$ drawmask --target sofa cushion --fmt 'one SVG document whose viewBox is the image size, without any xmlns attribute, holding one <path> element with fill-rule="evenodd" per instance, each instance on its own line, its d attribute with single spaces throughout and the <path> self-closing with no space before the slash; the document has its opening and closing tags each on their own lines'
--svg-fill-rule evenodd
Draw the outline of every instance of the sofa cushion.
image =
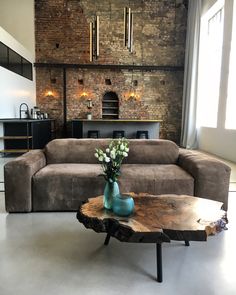
<svg viewBox="0 0 236 295">
<path fill-rule="evenodd" d="M 104 151 L 107 147 L 111 139 L 55 139 L 47 144 L 45 148 L 45 153 L 47 161 L 47 164 L 68 163 L 84 163 L 95 164 L 99 162 L 94 156 L 95 148 L 102 148 Z M 177 145 L 173 142 L 166 140 L 150 140 L 131 139 L 129 142 L 130 149 L 128 158 L 125 159 L 124 163 L 135 164 L 172 164 L 176 163 L 179 155 L 179 149 Z"/>
<path fill-rule="evenodd" d="M 150 165 L 144 164 L 123 164 L 121 171 L 122 173 L 119 179 L 120 187 L 121 192 L 137 192 L 135 193 L 146 192 L 152 194 L 179 194 L 194 195 L 194 181 L 193 177 L 184 170 L 178 166 L 173 164 L 165 165 L 158 165 L 154 164 Z"/>
<path fill-rule="evenodd" d="M 124 163 L 131 164 L 174 164 L 177 162 L 179 154 L 179 148 L 174 142 L 167 140 L 143 140 L 137 139 L 139 140 L 129 140 L 129 145 L 130 149 L 128 157 L 125 159 Z"/>
<path fill-rule="evenodd" d="M 33 211 L 62 211 L 77 210 L 80 203 L 88 198 L 97 196 L 103 194 L 105 183 L 104 177 L 98 177 L 102 172 L 101 168 L 99 164 L 67 164 L 52 164 L 48 165 L 35 174 L 33 178 Z M 194 181 L 192 177 L 181 168 L 175 165 L 137 164 L 122 164 L 122 173 L 119 178 L 120 192 L 146 192 L 152 194 L 162 194 L 169 193 L 193 195 L 194 187 Z"/>
<path fill-rule="evenodd" d="M 98 164 L 98 160 L 94 157 L 95 148 L 99 148 L 106 149 L 110 141 L 111 140 L 105 139 L 74 139 L 70 138 L 68 139 L 56 139 L 51 141 L 46 145 L 45 150 L 46 159 L 48 164 L 71 163 L 79 163 Z"/>
<path fill-rule="evenodd" d="M 104 177 L 98 177 L 102 172 L 101 168 L 99 164 L 52 164 L 46 166 L 33 176 L 33 211 L 60 211 L 77 210 L 81 201 L 84 201 L 88 198 L 104 194 L 103 193 L 105 182 Z"/>
</svg>

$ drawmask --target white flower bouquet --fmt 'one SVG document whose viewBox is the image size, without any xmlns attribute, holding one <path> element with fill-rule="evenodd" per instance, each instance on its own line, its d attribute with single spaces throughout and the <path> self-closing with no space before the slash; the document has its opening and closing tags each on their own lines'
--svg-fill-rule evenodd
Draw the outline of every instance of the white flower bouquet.
<svg viewBox="0 0 236 295">
<path fill-rule="evenodd" d="M 95 149 L 95 156 L 101 163 L 101 164 L 104 174 L 102 174 L 107 181 L 110 182 L 116 182 L 117 178 L 120 174 L 120 170 L 123 159 L 128 156 L 129 148 L 129 143 L 127 139 L 123 138 L 122 139 L 114 140 L 111 141 L 108 148 L 104 151 L 100 149 Z"/>
</svg>

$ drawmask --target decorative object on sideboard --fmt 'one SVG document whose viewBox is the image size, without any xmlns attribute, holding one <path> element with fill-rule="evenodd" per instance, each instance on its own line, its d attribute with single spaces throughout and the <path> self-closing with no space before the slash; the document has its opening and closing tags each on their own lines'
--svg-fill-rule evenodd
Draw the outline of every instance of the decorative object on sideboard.
<svg viewBox="0 0 236 295">
<path fill-rule="evenodd" d="M 40 111 L 40 109 L 36 106 L 34 106 L 33 109 L 31 109 L 30 115 L 31 119 L 37 119 L 37 120 L 39 119 L 44 120 L 42 119 L 47 119 L 49 118 L 48 113 Z"/>
<path fill-rule="evenodd" d="M 91 113 L 87 113 L 87 120 L 92 120 L 92 114 Z"/>
<path fill-rule="evenodd" d="M 40 109 L 36 106 L 34 106 L 32 110 L 31 108 L 31 118 L 34 119 L 38 119 L 38 114 L 40 111 Z"/>
<path fill-rule="evenodd" d="M 43 119 L 48 119 L 49 118 L 48 113 L 44 112 L 43 115 Z"/>
</svg>

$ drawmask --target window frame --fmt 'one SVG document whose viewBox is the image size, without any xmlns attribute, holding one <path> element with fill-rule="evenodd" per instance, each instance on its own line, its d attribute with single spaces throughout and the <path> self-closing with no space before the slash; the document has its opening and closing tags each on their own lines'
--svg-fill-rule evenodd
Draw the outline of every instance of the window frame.
<svg viewBox="0 0 236 295">
<path fill-rule="evenodd" d="M 2 63 L 0 58 L 0 66 L 1 66 L 12 72 L 13 72 L 23 77 L 32 81 L 33 81 L 33 64 L 14 50 L 9 47 L 2 42 L 0 40 L 0 45 L 7 50 L 7 58 L 6 63 Z M 11 53 L 17 57 L 19 57 L 19 61 L 20 61 L 18 70 L 14 69 L 11 65 L 10 58 Z M 28 70 L 28 73 L 25 73 L 23 69 L 27 67 L 27 65 L 30 70 Z"/>
</svg>

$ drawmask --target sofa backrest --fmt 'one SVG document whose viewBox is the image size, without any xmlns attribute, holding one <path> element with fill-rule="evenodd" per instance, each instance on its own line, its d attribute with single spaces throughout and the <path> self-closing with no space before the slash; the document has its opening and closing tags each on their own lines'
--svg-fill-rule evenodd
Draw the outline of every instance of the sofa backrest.
<svg viewBox="0 0 236 295">
<path fill-rule="evenodd" d="M 98 160 L 94 157 L 95 148 L 100 148 L 104 150 L 107 148 L 111 139 L 74 139 L 70 138 L 68 139 L 57 139 L 53 140 L 47 144 L 44 151 L 47 159 L 47 164 L 66 163 L 98 163 Z M 129 149 L 130 147 L 129 155 L 124 161 L 124 163 L 131 164 L 171 164 L 176 163 L 179 155 L 179 148 L 174 142 L 166 140 L 151 140 L 129 139 Z"/>
<path fill-rule="evenodd" d="M 128 157 L 125 160 L 126 163 L 133 164 L 172 164 L 176 163 L 179 155 L 179 148 L 174 142 L 167 140 L 150 140 L 152 139 L 144 140 L 137 139 L 135 140 L 131 140 L 129 145 L 130 149 Z"/>
</svg>

